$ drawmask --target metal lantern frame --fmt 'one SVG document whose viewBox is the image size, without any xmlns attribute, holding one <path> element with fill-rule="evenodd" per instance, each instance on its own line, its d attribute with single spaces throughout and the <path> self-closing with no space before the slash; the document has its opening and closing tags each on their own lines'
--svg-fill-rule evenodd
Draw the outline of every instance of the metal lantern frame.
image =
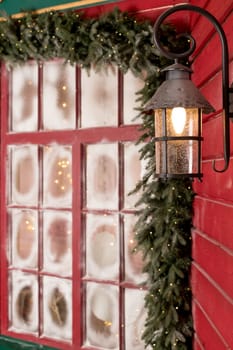
<svg viewBox="0 0 233 350">
<path fill-rule="evenodd" d="M 213 169 L 217 172 L 222 172 L 226 171 L 229 165 L 230 153 L 230 121 L 233 117 L 233 86 L 229 87 L 229 57 L 227 40 L 223 29 L 215 17 L 207 11 L 194 5 L 185 4 L 183 5 L 177 5 L 169 9 L 160 15 L 154 26 L 154 42 L 162 54 L 169 59 L 174 59 L 175 63 L 164 70 L 166 73 L 166 79 L 157 90 L 149 102 L 145 105 L 145 111 L 152 110 L 161 110 L 163 130 L 163 135 L 155 136 L 154 140 L 156 145 L 161 144 L 158 148 L 162 154 L 163 159 L 162 161 L 163 165 L 154 176 L 163 178 L 182 177 L 198 177 L 200 180 L 202 176 L 201 169 L 201 142 L 203 139 L 201 135 L 202 121 L 202 112 L 207 114 L 215 111 L 214 109 L 191 81 L 191 75 L 192 71 L 190 68 L 179 63 L 179 59 L 183 59 L 188 57 L 195 51 L 196 45 L 194 38 L 186 33 L 178 35 L 187 38 L 190 43 L 189 49 L 180 53 L 176 53 L 166 50 L 160 41 L 160 26 L 167 17 L 178 11 L 191 11 L 196 12 L 204 16 L 212 23 L 220 37 L 222 51 L 222 93 L 223 115 L 223 134 L 224 156 L 224 165 L 222 169 L 216 168 L 215 160 L 213 163 Z M 198 132 L 194 135 L 172 135 L 168 133 L 167 126 L 167 109 L 172 109 L 177 107 L 181 107 L 187 109 L 193 108 L 198 109 Z M 196 159 L 195 171 L 192 171 L 192 164 L 189 165 L 190 171 L 169 172 L 168 145 L 169 142 L 180 142 L 182 143 L 196 141 L 198 143 Z M 157 153 L 156 159 L 160 158 Z"/>
</svg>

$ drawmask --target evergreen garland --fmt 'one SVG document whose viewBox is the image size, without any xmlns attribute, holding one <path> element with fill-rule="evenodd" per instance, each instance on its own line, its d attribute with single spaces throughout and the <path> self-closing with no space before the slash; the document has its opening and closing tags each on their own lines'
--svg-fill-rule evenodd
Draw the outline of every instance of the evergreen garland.
<svg viewBox="0 0 233 350">
<path fill-rule="evenodd" d="M 190 274 L 191 260 L 191 236 L 192 206 L 193 194 L 190 180 L 185 180 L 175 179 L 167 181 L 159 180 L 149 180 L 147 176 L 144 182 L 140 183 L 143 188 L 143 194 L 139 203 L 144 205 L 144 209 L 140 213 L 136 226 L 136 235 L 138 243 L 138 248 L 143 251 L 146 263 L 144 269 L 148 276 L 148 292 L 146 296 L 146 306 L 148 313 L 143 338 L 146 344 L 157 350 L 174 349 L 190 350 L 192 347 L 192 327 L 191 304 Z"/>
<path fill-rule="evenodd" d="M 146 346 L 156 350 L 171 350 L 175 349 L 188 350 L 192 349 L 192 323 L 190 277 L 191 255 L 191 234 L 193 194 L 191 180 L 187 179 L 165 180 L 154 180 L 154 142 L 148 142 L 141 148 L 141 158 L 147 160 L 147 167 L 145 176 L 138 184 L 135 191 L 142 189 L 142 195 L 138 205 L 143 205 L 143 210 L 140 210 L 136 226 L 137 250 L 141 250 L 144 254 L 145 264 L 145 271 L 148 277 L 146 283 L 148 290 L 145 300 L 147 315 L 143 337 Z M 112 12 L 104 15 L 99 18 L 85 18 L 82 14 L 75 12 L 49 12 L 38 15 L 28 14 L 20 19 L 6 18 L 0 24 L 0 59 L 10 66 L 18 64 L 22 64 L 31 59 L 42 61 L 50 60 L 56 58 L 62 58 L 71 64 L 75 64 L 88 69 L 93 65 L 97 69 L 106 64 L 116 64 L 124 74 L 129 69 L 136 75 L 143 74 L 145 82 L 144 88 L 138 94 L 143 105 L 152 95 L 163 79 L 160 69 L 171 63 L 165 58 L 160 56 L 152 41 L 152 25 L 144 20 L 140 22 L 126 13 L 116 9 Z M 140 111 L 139 115 L 143 118 L 141 142 L 147 141 L 154 137 L 154 125 L 153 116 Z M 176 50 L 183 46 L 187 43 L 174 44 L 175 30 L 167 24 L 163 29 L 162 38 L 164 45 Z"/>
</svg>

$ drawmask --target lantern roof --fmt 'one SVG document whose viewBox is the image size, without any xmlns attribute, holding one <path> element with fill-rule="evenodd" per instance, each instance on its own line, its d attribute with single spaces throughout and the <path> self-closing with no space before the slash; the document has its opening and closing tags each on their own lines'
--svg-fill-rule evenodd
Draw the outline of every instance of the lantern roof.
<svg viewBox="0 0 233 350">
<path fill-rule="evenodd" d="M 151 109 L 172 108 L 176 107 L 193 108 L 201 108 L 203 112 L 207 114 L 215 111 L 214 109 L 197 88 L 193 83 L 190 78 L 192 71 L 190 68 L 183 65 L 179 63 L 174 64 L 169 66 L 164 69 L 166 73 L 166 79 L 156 91 L 153 96 L 146 105 L 144 109 L 146 111 Z"/>
</svg>

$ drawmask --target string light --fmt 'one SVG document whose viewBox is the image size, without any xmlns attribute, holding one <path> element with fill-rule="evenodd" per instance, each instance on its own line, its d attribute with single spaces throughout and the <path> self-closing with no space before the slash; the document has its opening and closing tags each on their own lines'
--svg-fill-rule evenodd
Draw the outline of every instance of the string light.
<svg viewBox="0 0 233 350">
<path fill-rule="evenodd" d="M 26 227 L 28 231 L 34 231 L 35 229 L 35 228 L 31 221 L 27 219 L 26 218 L 25 223 Z"/>
<path fill-rule="evenodd" d="M 70 161 L 67 159 L 60 159 L 57 163 L 57 167 L 61 169 L 58 169 L 57 174 L 58 177 L 55 178 L 54 181 L 55 184 L 60 186 L 59 188 L 61 192 L 64 192 L 67 188 L 66 184 L 67 186 L 71 185 L 72 183 L 71 173 L 67 172 L 68 169 L 69 171 Z M 67 181 L 68 179 L 68 183 L 67 185 Z"/>
</svg>

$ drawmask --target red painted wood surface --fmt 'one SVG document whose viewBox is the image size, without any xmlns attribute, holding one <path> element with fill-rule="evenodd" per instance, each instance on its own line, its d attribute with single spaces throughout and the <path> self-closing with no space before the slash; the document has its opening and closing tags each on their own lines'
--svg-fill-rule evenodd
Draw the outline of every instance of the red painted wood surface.
<svg viewBox="0 0 233 350">
<path fill-rule="evenodd" d="M 233 218 L 233 205 L 225 203 L 221 201 L 215 201 L 214 199 L 201 197 L 197 196 L 195 200 L 194 207 L 194 216 L 193 223 L 195 227 L 210 238 L 218 242 L 219 246 L 229 247 L 227 249 L 233 250 L 232 230 L 232 226 L 230 218 Z M 200 254 L 197 252 L 195 247 L 193 254 Z"/>
<path fill-rule="evenodd" d="M 217 350 L 226 349 L 231 349 L 233 342 L 233 334 L 231 324 L 232 324 L 233 306 L 226 294 L 220 289 L 219 289 L 214 280 L 209 277 L 208 274 L 195 263 L 194 262 L 192 272 L 192 282 L 193 288 L 194 298 L 201 307 L 213 329 L 214 329 L 216 334 L 221 337 L 223 343 L 228 344 L 223 347 Z M 195 325 L 201 324 L 199 328 L 203 328 L 202 333 L 198 332 L 199 339 L 204 346 L 204 350 L 210 350 L 215 349 L 215 342 L 213 337 L 209 337 L 208 333 L 205 329 L 206 323 L 203 324 L 201 318 L 199 318 L 197 314 L 194 313 Z"/>
<path fill-rule="evenodd" d="M 216 158 L 216 166 L 220 169 L 223 165 L 223 147 L 222 108 L 222 92 L 221 49 L 219 37 L 211 23 L 204 17 L 194 13 L 191 17 L 192 36 L 197 40 L 197 49 L 193 55 L 193 80 L 217 111 L 213 115 L 203 116 L 203 132 L 204 140 L 202 149 L 203 157 L 202 169 L 204 174 L 202 182 L 195 181 L 194 188 L 197 194 L 194 204 L 193 257 L 192 281 L 193 293 L 193 311 L 195 331 L 194 350 L 216 350 L 233 349 L 233 333 L 231 325 L 233 321 L 233 242 L 232 238 L 233 228 L 232 222 L 233 212 L 233 163 L 231 159 L 228 171 L 221 173 L 215 173 L 212 168 L 212 163 Z M 215 16 L 224 29 L 229 45 L 229 64 L 230 83 L 233 82 L 233 5 L 232 0 L 219 1 L 209 0 L 190 0 L 191 4 L 202 7 Z M 231 122 L 230 131 L 232 138 L 230 148 L 233 155 L 233 126 Z"/>
<path fill-rule="evenodd" d="M 207 38 L 207 42 L 203 48 L 195 58 L 195 63 L 194 61 L 193 68 L 195 72 L 197 66 L 198 68 L 198 74 L 196 74 L 194 80 L 196 85 L 200 85 L 204 84 L 207 79 L 210 79 L 220 70 L 222 62 L 221 61 L 221 47 L 218 33 L 217 35 L 215 32 L 211 38 Z M 232 17 L 229 15 L 222 24 L 225 34 L 227 38 L 231 38 L 233 34 Z M 233 45 L 233 41 L 229 39 L 228 44 L 230 55 L 229 55 L 232 60 Z M 202 33 L 193 33 L 194 37 L 198 39 Z M 208 65 L 206 63 L 209 56 Z"/>
<path fill-rule="evenodd" d="M 117 7 L 123 11 L 128 11 L 126 12 L 133 13 L 142 14 L 143 18 L 147 17 L 153 20 L 154 19 L 153 15 L 154 13 L 158 14 L 164 11 L 169 7 L 182 3 L 182 0 L 148 0 L 143 2 L 139 0 L 119 0 L 121 1 L 116 1 L 108 4 L 92 7 L 85 9 L 85 13 L 89 16 L 97 16 L 103 13 L 109 12 L 110 11 Z"/>
<path fill-rule="evenodd" d="M 194 12 L 191 17 L 191 21 L 192 35 L 196 38 L 197 42 L 197 48 L 196 53 L 199 51 L 198 48 L 202 48 L 209 45 L 209 43 L 207 44 L 208 39 L 212 37 L 215 32 L 213 25 L 209 20 L 202 16 Z M 204 9 L 208 11 L 215 16 L 218 21 L 223 24 L 223 29 L 225 25 L 224 22 L 230 14 L 233 8 L 233 4 L 231 0 L 220 1 L 206 0 L 192 0 L 191 3 Z"/>
<path fill-rule="evenodd" d="M 233 298 L 233 272 L 232 268 L 233 264 L 233 256 L 230 249 L 216 240 L 210 237 L 206 234 L 202 232 L 196 230 L 193 234 L 193 258 L 198 265 L 203 268 L 210 278 L 214 280 L 217 284 L 219 288 L 227 294 L 229 298 Z"/>
<path fill-rule="evenodd" d="M 195 343 L 194 350 L 223 350 L 227 349 L 227 345 L 222 338 L 221 335 L 217 333 L 215 328 L 214 327 L 214 326 L 210 321 L 208 317 L 203 311 L 202 307 L 199 305 L 194 301 L 193 305 L 193 309 L 195 317 L 195 329 L 198 334 L 200 338 L 196 337 L 195 339 Z"/>
</svg>

